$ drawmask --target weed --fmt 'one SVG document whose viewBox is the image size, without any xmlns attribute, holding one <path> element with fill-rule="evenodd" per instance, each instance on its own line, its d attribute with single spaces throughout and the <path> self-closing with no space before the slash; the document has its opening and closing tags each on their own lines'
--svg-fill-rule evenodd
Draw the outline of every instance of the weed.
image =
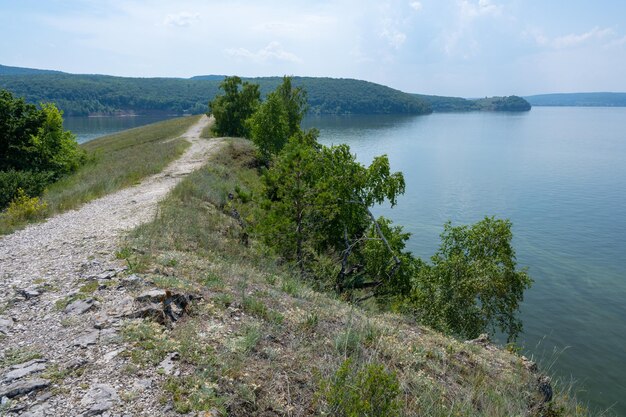
<svg viewBox="0 0 626 417">
<path fill-rule="evenodd" d="M 223 309 L 227 308 L 232 304 L 233 300 L 233 299 L 232 295 L 228 294 L 219 294 L 212 299 L 215 305 Z"/>
<path fill-rule="evenodd" d="M 351 327 L 345 331 L 339 334 L 335 339 L 335 349 L 346 357 L 354 355 L 360 353 L 361 343 L 361 335 L 358 331 Z"/>
<path fill-rule="evenodd" d="M 5 351 L 3 356 L 0 360 L 0 368 L 6 368 L 13 365 L 19 364 L 35 359 L 41 359 L 42 357 L 40 352 L 32 348 L 23 347 L 21 348 L 11 348 Z"/>
<path fill-rule="evenodd" d="M 291 277 L 288 278 L 284 279 L 283 278 L 281 285 L 281 290 L 286 293 L 294 297 L 298 297 L 300 288 L 300 284 L 295 278 Z"/>
<path fill-rule="evenodd" d="M 276 324 L 281 324 L 284 320 L 284 316 L 278 312 L 270 309 L 260 300 L 255 297 L 244 297 L 242 305 L 245 312 L 256 317 L 261 318 L 269 322 Z"/>
<path fill-rule="evenodd" d="M 159 324 L 149 321 L 144 321 L 139 323 L 131 323 L 125 326 L 122 331 L 122 335 L 125 341 L 132 344 L 133 348 L 130 352 L 131 359 L 135 364 L 142 365 L 150 364 L 155 365 L 159 364 L 169 352 L 177 351 L 178 344 L 169 339 Z"/>
<path fill-rule="evenodd" d="M 166 380 L 163 387 L 166 392 L 170 394 L 175 411 L 179 413 L 184 414 L 194 411 L 200 411 L 223 410 L 224 400 L 219 397 L 217 393 L 217 385 L 210 376 L 201 373 L 180 377 L 171 377 Z"/>
<path fill-rule="evenodd" d="M 241 350 L 245 353 L 249 353 L 255 349 L 261 338 L 261 331 L 259 325 L 249 325 L 244 328 L 244 333 L 242 339 L 241 337 L 240 346 Z"/>
<path fill-rule="evenodd" d="M 304 320 L 299 325 L 300 329 L 301 329 L 306 332 L 310 332 L 314 331 L 317 327 L 319 322 L 319 318 L 317 314 L 314 312 L 308 314 Z"/>
<path fill-rule="evenodd" d="M 395 373 L 386 370 L 382 364 L 372 363 L 367 365 L 362 369 L 356 369 L 351 359 L 346 359 L 329 379 L 322 380 L 317 395 L 324 403 L 323 407 L 328 414 L 339 417 L 356 417 L 360 416 L 381 417 L 401 416 L 400 390 L 398 381 Z"/>
</svg>

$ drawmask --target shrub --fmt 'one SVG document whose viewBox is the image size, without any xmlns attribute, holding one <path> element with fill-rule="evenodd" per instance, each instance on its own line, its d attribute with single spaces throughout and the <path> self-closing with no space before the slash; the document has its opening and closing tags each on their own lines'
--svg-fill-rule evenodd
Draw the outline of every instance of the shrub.
<svg viewBox="0 0 626 417">
<path fill-rule="evenodd" d="M 42 203 L 38 197 L 30 197 L 20 188 L 17 193 L 17 195 L 9 204 L 7 210 L 7 214 L 11 222 L 15 223 L 35 219 L 47 208 L 47 203 L 43 202 Z"/>
<path fill-rule="evenodd" d="M 25 194 L 29 196 L 35 196 L 40 195 L 48 184 L 52 181 L 53 173 L 48 171 L 39 172 L 33 171 L 19 171 L 11 169 L 6 171 L 0 171 L 0 209 L 7 207 L 9 203 L 17 197 L 19 189 L 22 189 Z"/>
<path fill-rule="evenodd" d="M 322 380 L 317 396 L 323 400 L 327 409 L 325 411 L 330 415 L 341 417 L 387 417 L 400 416 L 401 404 L 399 399 L 400 389 L 395 373 L 386 370 L 383 365 L 375 363 L 369 364 L 362 369 L 356 369 L 351 359 L 346 359 L 331 378 Z"/>
</svg>

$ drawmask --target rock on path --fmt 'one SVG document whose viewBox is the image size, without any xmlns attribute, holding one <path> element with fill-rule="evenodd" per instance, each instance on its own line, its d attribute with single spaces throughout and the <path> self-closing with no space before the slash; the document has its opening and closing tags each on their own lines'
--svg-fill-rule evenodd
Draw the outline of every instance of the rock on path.
<svg viewBox="0 0 626 417">
<path fill-rule="evenodd" d="M 135 415 L 167 415 L 172 413 L 159 403 L 159 393 L 154 390 L 145 390 L 136 402 L 119 402 L 119 394 L 136 386 L 150 386 L 145 375 L 134 375 L 126 370 L 128 359 L 117 354 L 125 349 L 114 328 L 120 325 L 119 319 L 110 319 L 104 312 L 118 300 L 128 299 L 125 286 L 97 291 L 99 303 L 89 299 L 69 304 L 66 309 L 54 305 L 73 294 L 89 279 L 111 279 L 124 267 L 114 256 L 124 233 L 154 217 L 158 203 L 183 177 L 202 166 L 210 154 L 218 150 L 222 141 L 201 139 L 200 133 L 210 120 L 204 116 L 182 136 L 192 144 L 182 156 L 158 174 L 146 179 L 140 184 L 90 202 L 77 209 L 56 216 L 43 223 L 33 225 L 0 239 L 0 327 L 0 393 L 4 393 L 0 414 L 93 415 L 105 412 Z M 2 366 L 2 358 L 17 354 L 36 354 L 42 360 L 27 362 L 34 356 L 24 357 L 24 365 Z M 47 368 L 39 379 L 29 379 L 31 373 L 42 373 L 44 360 Z M 37 287 L 37 297 L 25 297 L 23 290 L 31 292 Z M 53 385 L 48 390 L 48 377 Z M 133 398 L 132 392 L 126 392 L 129 398 Z M 9 378 L 1 379 L 8 372 Z"/>
</svg>

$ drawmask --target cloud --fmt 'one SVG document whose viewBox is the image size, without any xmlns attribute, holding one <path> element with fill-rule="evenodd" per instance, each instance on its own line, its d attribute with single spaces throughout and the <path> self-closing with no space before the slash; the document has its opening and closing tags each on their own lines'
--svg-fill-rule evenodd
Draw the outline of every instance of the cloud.
<svg viewBox="0 0 626 417">
<path fill-rule="evenodd" d="M 599 40 L 615 36 L 614 31 L 610 28 L 603 28 L 595 27 L 587 32 L 575 34 L 575 33 L 551 38 L 547 36 L 539 29 L 531 29 L 522 33 L 523 36 L 532 38 L 539 46 L 557 49 L 564 49 L 576 47 L 590 42 Z M 614 40 L 605 46 L 612 46 L 619 45 L 620 42 L 625 43 L 626 41 L 626 36 L 625 38 Z"/>
<path fill-rule="evenodd" d="M 596 39 L 602 39 L 608 35 L 612 34 L 612 30 L 608 28 L 601 29 L 596 27 L 591 30 L 587 32 L 580 34 L 571 34 L 555 38 L 552 42 L 552 46 L 558 49 L 563 48 L 571 47 L 579 45 L 591 40 Z"/>
<path fill-rule="evenodd" d="M 275 41 L 271 42 L 265 47 L 255 52 L 249 50 L 245 48 L 226 49 L 226 53 L 232 56 L 247 58 L 256 61 L 271 61 L 273 60 L 299 63 L 303 60 L 296 55 L 283 49 L 280 43 Z"/>
<path fill-rule="evenodd" d="M 420 11 L 421 10 L 423 6 L 421 2 L 419 1 L 413 1 L 409 3 L 409 6 L 416 11 Z"/>
<path fill-rule="evenodd" d="M 497 16 L 501 14 L 502 10 L 502 6 L 492 3 L 491 0 L 480 0 L 477 2 L 466 0 L 461 0 L 459 4 L 460 9 L 461 17 L 468 20 L 483 16 Z"/>
<path fill-rule="evenodd" d="M 621 46 L 626 45 L 626 36 L 623 36 L 623 37 L 616 39 L 615 39 L 611 41 L 607 44 L 604 46 L 607 48 L 617 47 Z"/>
<path fill-rule="evenodd" d="M 199 14 L 195 13 L 190 13 L 185 11 L 175 14 L 170 14 L 166 16 L 164 20 L 164 24 L 168 26 L 179 27 L 187 27 L 191 25 L 200 18 Z"/>
<path fill-rule="evenodd" d="M 380 33 L 380 37 L 387 41 L 387 42 L 392 48 L 399 49 L 403 45 L 406 40 L 406 35 L 398 30 L 391 19 L 385 19 L 383 22 L 383 28 Z"/>
</svg>

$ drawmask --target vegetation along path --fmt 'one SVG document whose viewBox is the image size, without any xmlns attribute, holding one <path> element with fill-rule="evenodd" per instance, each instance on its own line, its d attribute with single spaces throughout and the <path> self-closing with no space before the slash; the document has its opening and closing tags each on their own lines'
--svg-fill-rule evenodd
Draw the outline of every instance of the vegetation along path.
<svg viewBox="0 0 626 417">
<path fill-rule="evenodd" d="M 122 409 L 134 415 L 160 415 L 173 413 L 159 405 L 155 382 L 148 377 L 121 367 L 114 357 L 124 351 L 120 336 L 122 318 L 131 316 L 137 309 L 136 300 L 127 294 L 127 288 L 132 288 L 134 276 L 121 273 L 127 266 L 116 258 L 119 240 L 125 232 L 154 217 L 160 200 L 185 176 L 205 164 L 209 156 L 220 148 L 221 140 L 200 138 L 201 131 L 211 121 L 204 116 L 182 136 L 192 144 L 182 156 L 159 173 L 137 185 L 93 201 L 76 210 L 64 213 L 0 239 L 0 369 L 0 414 L 41 416 L 50 415 L 114 415 Z M 122 405 L 130 392 L 142 398 L 133 402 L 138 409 L 130 410 Z M 111 277 L 124 277 L 111 286 Z M 98 298 L 92 295 L 98 288 Z"/>
</svg>

